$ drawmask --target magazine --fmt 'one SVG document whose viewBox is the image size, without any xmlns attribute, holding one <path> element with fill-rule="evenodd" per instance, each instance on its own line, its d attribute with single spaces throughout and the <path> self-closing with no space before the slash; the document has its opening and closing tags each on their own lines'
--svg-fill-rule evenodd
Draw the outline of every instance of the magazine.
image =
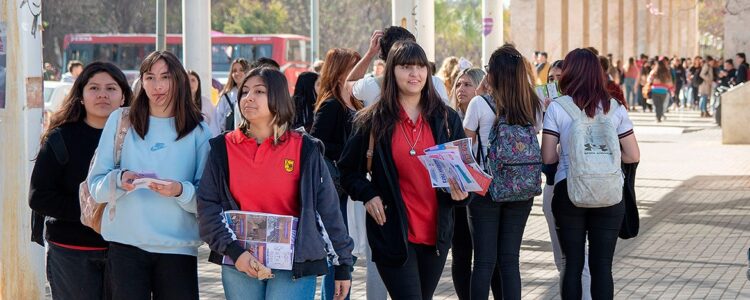
<svg viewBox="0 0 750 300">
<path fill-rule="evenodd" d="M 261 263 L 271 269 L 286 270 L 292 270 L 294 251 L 294 244 L 296 237 L 298 218 L 289 216 L 231 210 L 224 213 L 229 226 L 245 249 L 249 249 L 255 258 Z M 222 263 L 229 265 L 234 265 L 234 262 L 228 256 L 224 256 Z"/>
<path fill-rule="evenodd" d="M 492 176 L 486 173 L 479 165 L 474 158 L 472 151 L 472 138 L 465 138 L 425 149 L 425 154 L 418 157 L 427 170 L 430 175 L 431 183 L 433 188 L 446 188 L 450 187 L 449 180 L 454 179 L 458 184 L 462 191 L 469 192 L 476 192 L 482 196 L 486 193 L 492 180 Z"/>
</svg>

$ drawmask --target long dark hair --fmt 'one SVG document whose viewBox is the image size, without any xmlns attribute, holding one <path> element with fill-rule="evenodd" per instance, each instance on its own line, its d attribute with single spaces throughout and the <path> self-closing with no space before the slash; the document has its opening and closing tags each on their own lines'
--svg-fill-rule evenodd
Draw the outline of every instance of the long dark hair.
<svg viewBox="0 0 750 300">
<path fill-rule="evenodd" d="M 274 68 L 268 67 L 254 68 L 249 72 L 238 87 L 238 105 L 240 105 L 243 98 L 249 91 L 245 90 L 244 86 L 250 78 L 258 76 L 263 81 L 266 86 L 267 94 L 268 107 L 273 117 L 272 122 L 274 145 L 279 144 L 282 140 L 282 138 L 291 126 L 295 115 L 295 106 L 289 93 L 287 80 L 284 74 Z M 240 108 L 240 113 L 242 121 L 239 127 L 243 133 L 248 130 L 249 125 Z"/>
<path fill-rule="evenodd" d="M 670 70 L 666 63 L 666 59 L 661 59 L 663 60 L 659 60 L 656 64 L 654 78 L 660 79 L 659 80 L 663 83 L 668 83 L 672 81 L 672 75 Z"/>
<path fill-rule="evenodd" d="M 384 138 L 393 131 L 400 118 L 399 89 L 395 77 L 395 68 L 399 65 L 416 65 L 428 68 L 425 84 L 421 92 L 420 101 L 421 111 L 424 118 L 429 119 L 446 113 L 447 108 L 433 86 L 429 70 L 430 64 L 423 49 L 416 43 L 412 41 L 402 41 L 394 44 L 389 53 L 386 63 L 386 68 L 381 89 L 381 100 L 359 112 L 355 119 L 356 128 L 370 128 L 374 135 L 378 139 Z"/>
<path fill-rule="evenodd" d="M 187 70 L 188 75 L 190 76 L 194 76 L 197 80 L 198 85 L 197 88 L 195 95 L 192 96 L 193 100 L 193 103 L 196 104 L 199 111 L 202 111 L 202 100 L 201 83 L 201 79 L 197 72 L 195 70 L 189 69 L 191 70 Z M 188 83 L 189 81 L 189 76 L 188 78 Z"/>
<path fill-rule="evenodd" d="M 168 51 L 155 51 L 148 55 L 141 64 L 139 77 L 141 82 L 140 88 L 134 100 L 131 108 L 130 119 L 133 129 L 144 140 L 149 128 L 150 106 L 148 97 L 144 89 L 143 81 L 145 72 L 148 72 L 157 61 L 163 60 L 166 64 L 171 76 L 170 94 L 173 98 L 168 100 L 173 102 L 174 123 L 177 134 L 176 141 L 187 135 L 203 121 L 203 117 L 200 111 L 192 102 L 191 97 L 188 75 L 183 66 L 175 55 Z"/>
<path fill-rule="evenodd" d="M 70 91 L 63 101 L 60 110 L 53 114 L 48 127 L 42 136 L 41 141 L 43 144 L 51 131 L 68 123 L 73 123 L 83 121 L 86 116 L 86 111 L 82 102 L 83 98 L 84 88 L 91 78 L 97 74 L 104 72 L 111 76 L 118 85 L 123 94 L 123 107 L 129 106 L 133 96 L 125 75 L 117 66 L 111 63 L 98 61 L 91 63 L 85 67 L 74 83 Z"/>
<path fill-rule="evenodd" d="M 542 109 L 540 100 L 536 94 L 532 85 L 532 76 L 527 69 L 525 59 L 515 47 L 511 44 L 505 44 L 493 52 L 489 60 L 488 69 L 487 81 L 491 88 L 492 93 L 497 108 L 496 112 L 498 117 L 503 116 L 508 124 L 519 125 L 535 124 L 537 115 Z"/>
<path fill-rule="evenodd" d="M 354 50 L 342 48 L 333 48 L 327 52 L 325 62 L 322 69 L 319 82 L 320 90 L 320 94 L 315 105 L 315 111 L 317 111 L 325 100 L 332 98 L 336 99 L 342 106 L 347 107 L 343 99 L 343 95 L 344 85 L 341 83 L 354 66 L 362 57 Z M 360 110 L 363 106 L 362 102 L 356 101 L 350 101 L 356 110 Z"/>
<path fill-rule="evenodd" d="M 586 112 L 586 115 L 592 118 L 595 116 L 597 108 L 601 106 L 605 114 L 610 110 L 610 96 L 606 90 L 605 83 L 605 75 L 596 54 L 587 49 L 578 48 L 569 52 L 564 59 L 564 64 L 562 76 L 559 85 L 563 93 L 573 98 L 575 104 Z"/>
</svg>

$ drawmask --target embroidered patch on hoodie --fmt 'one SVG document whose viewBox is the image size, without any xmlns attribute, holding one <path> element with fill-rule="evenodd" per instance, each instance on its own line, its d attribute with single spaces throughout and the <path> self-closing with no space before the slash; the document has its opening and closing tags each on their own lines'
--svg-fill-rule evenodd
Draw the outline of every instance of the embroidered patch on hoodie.
<svg viewBox="0 0 750 300">
<path fill-rule="evenodd" d="M 293 172 L 294 168 L 294 160 L 289 159 L 285 159 L 284 162 L 284 167 L 285 171 L 290 173 Z"/>
<path fill-rule="evenodd" d="M 156 143 L 149 149 L 153 152 L 166 148 L 166 145 L 163 143 Z"/>
</svg>

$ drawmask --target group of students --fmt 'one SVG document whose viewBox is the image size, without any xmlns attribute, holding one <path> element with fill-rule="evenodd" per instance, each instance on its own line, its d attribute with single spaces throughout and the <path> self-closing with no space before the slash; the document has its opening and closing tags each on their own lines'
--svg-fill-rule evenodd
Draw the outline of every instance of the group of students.
<svg viewBox="0 0 750 300">
<path fill-rule="evenodd" d="M 133 96 L 121 71 L 112 64 L 97 61 L 86 66 L 44 135 L 31 180 L 30 207 L 46 218 L 47 274 L 54 299 L 198 299 L 197 251 L 204 241 L 212 249 L 208 260 L 220 265 L 226 299 L 314 299 L 317 275 L 325 275 L 322 294 L 325 299 L 346 299 L 351 285 L 354 243 L 347 230 L 347 199 L 364 202 L 368 244 L 368 286 L 382 282 L 392 299 L 432 299 L 451 248 L 453 253 L 454 283 L 460 299 L 487 299 L 491 286 L 495 298 L 521 299 L 519 255 L 523 232 L 532 206 L 533 196 L 509 203 L 463 191 L 452 179 L 448 189 L 432 189 L 430 175 L 418 159 L 428 147 L 472 136 L 480 143 L 474 150 L 486 169 L 493 128 L 498 124 L 530 127 L 534 135 L 542 130 L 541 159 L 549 173 L 545 200 L 551 208 L 551 233 L 559 243 L 562 297 L 579 300 L 585 292 L 603 299 L 613 298 L 612 259 L 624 210 L 622 203 L 596 208 L 576 207 L 568 195 L 566 179 L 570 165 L 568 138 L 576 121 L 557 100 L 541 99 L 534 93 L 531 65 L 510 43 L 494 51 L 485 69 L 469 68 L 459 72 L 449 92 L 430 70 L 430 61 L 411 33 L 397 26 L 375 31 L 364 57 L 349 49 L 329 49 L 321 72 L 309 92 L 310 80 L 299 78 L 295 93 L 316 95 L 309 132 L 299 127 L 300 104 L 290 95 L 285 75 L 270 65 L 249 68 L 241 61 L 233 62 L 229 81 L 213 114 L 202 106 L 206 101 L 191 83 L 200 79 L 185 69 L 174 54 L 159 50 L 146 57 L 140 68 L 140 85 Z M 549 73 L 576 108 L 590 118 L 606 116 L 619 138 L 623 162 L 638 162 L 639 152 L 626 107 L 611 101 L 597 56 L 589 49 L 575 49 Z M 291 270 L 274 270 L 272 279 L 258 280 L 264 268 L 231 230 L 224 212 L 233 210 L 298 217 Z M 78 191 L 82 181 L 97 202 L 106 203 L 99 232 L 81 224 Z M 382 77 L 364 75 L 375 55 L 386 61 Z M 586 265 L 592 274 L 590 288 L 582 289 L 581 276 Z M 144 187 L 134 185 L 139 178 L 160 178 Z M 212 117 L 220 135 L 207 123 Z M 222 264 L 224 256 L 233 260 L 233 265 Z M 587 235 L 590 260 L 585 263 Z"/>
</svg>

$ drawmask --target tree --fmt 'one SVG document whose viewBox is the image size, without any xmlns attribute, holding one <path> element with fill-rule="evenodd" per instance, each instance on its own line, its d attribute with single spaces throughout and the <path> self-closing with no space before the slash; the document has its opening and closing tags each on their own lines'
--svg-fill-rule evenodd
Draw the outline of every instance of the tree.
<svg viewBox="0 0 750 300">
<path fill-rule="evenodd" d="M 221 31 L 228 33 L 245 34 L 257 34 L 280 33 L 285 31 L 288 18 L 287 9 L 282 3 L 276 0 L 272 0 L 265 3 L 244 1 L 232 8 L 229 8 L 229 17 L 224 20 Z"/>
</svg>

